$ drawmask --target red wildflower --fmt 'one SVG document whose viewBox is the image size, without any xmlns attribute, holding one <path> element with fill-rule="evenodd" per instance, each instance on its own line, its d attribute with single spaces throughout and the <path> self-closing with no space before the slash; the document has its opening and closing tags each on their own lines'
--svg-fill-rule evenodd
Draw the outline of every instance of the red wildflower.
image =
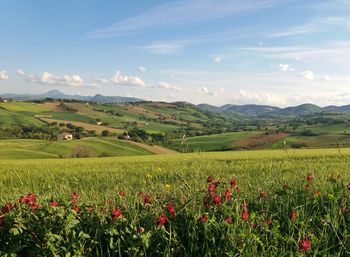
<svg viewBox="0 0 350 257">
<path fill-rule="evenodd" d="M 214 178 L 211 174 L 209 177 L 208 175 L 207 182 L 210 183 L 213 181 Z"/>
<path fill-rule="evenodd" d="M 289 216 L 291 220 L 296 220 L 297 216 L 297 212 L 296 211 L 292 211 Z"/>
<path fill-rule="evenodd" d="M 173 217 L 175 214 L 175 210 L 173 205 L 170 201 L 167 205 L 167 208 L 166 206 L 168 213 L 169 211 L 172 215 Z"/>
<path fill-rule="evenodd" d="M 321 196 L 321 192 L 319 190 L 315 190 L 314 194 L 316 197 L 320 197 Z"/>
<path fill-rule="evenodd" d="M 256 229 L 257 225 L 255 222 L 251 224 L 251 228 L 254 229 Z"/>
<path fill-rule="evenodd" d="M 283 187 L 284 190 L 290 189 L 289 188 L 288 184 L 284 184 Z"/>
<path fill-rule="evenodd" d="M 248 221 L 249 219 L 249 215 L 248 210 L 245 209 L 245 211 L 244 209 L 241 215 L 241 219 L 244 221 Z"/>
<path fill-rule="evenodd" d="M 11 209 L 16 208 L 14 207 L 16 206 L 11 203 L 7 203 L 2 207 L 1 212 L 4 214 L 8 213 Z"/>
<path fill-rule="evenodd" d="M 209 185 L 208 190 L 209 193 L 214 193 L 216 189 L 216 185 L 212 183 L 212 184 Z"/>
<path fill-rule="evenodd" d="M 313 179 L 314 178 L 312 174 L 308 174 L 306 180 L 307 178 L 307 182 L 310 183 L 311 183 L 311 182 Z"/>
<path fill-rule="evenodd" d="M 163 214 L 158 218 L 157 218 L 156 222 L 157 226 L 164 226 L 167 221 L 167 217 Z"/>
<path fill-rule="evenodd" d="M 79 197 L 77 193 L 76 192 L 72 192 L 74 193 L 70 194 L 71 203 L 73 204 L 77 204 L 76 203 Z"/>
<path fill-rule="evenodd" d="M 227 189 L 224 194 L 225 195 L 225 199 L 228 201 L 231 200 L 231 194 L 229 190 Z"/>
<path fill-rule="evenodd" d="M 230 182 L 231 187 L 234 188 L 236 187 L 237 183 L 236 179 L 234 178 L 232 178 Z"/>
<path fill-rule="evenodd" d="M 25 196 L 24 201 L 25 203 L 30 204 L 35 203 L 36 199 L 36 197 L 34 193 L 29 193 Z"/>
<path fill-rule="evenodd" d="M 59 206 L 59 203 L 56 201 L 52 201 L 48 204 L 51 206 L 55 207 Z"/>
<path fill-rule="evenodd" d="M 136 231 L 137 234 L 139 235 L 143 233 L 144 229 L 143 227 L 138 227 Z"/>
<path fill-rule="evenodd" d="M 24 196 L 20 196 L 19 201 L 20 204 L 23 204 L 25 201 L 25 197 Z"/>
<path fill-rule="evenodd" d="M 199 219 L 202 223 L 206 223 L 208 219 L 207 215 L 206 214 L 202 214 L 204 215 L 201 215 Z"/>
<path fill-rule="evenodd" d="M 111 211 L 111 215 L 113 219 L 118 219 L 122 214 L 121 210 L 120 210 L 117 208 L 112 208 Z"/>
<path fill-rule="evenodd" d="M 305 186 L 305 190 L 308 191 L 310 190 L 310 184 L 308 184 Z"/>
<path fill-rule="evenodd" d="M 118 193 L 121 198 L 124 198 L 125 196 L 125 191 L 121 191 Z"/>
<path fill-rule="evenodd" d="M 219 195 L 214 196 L 216 195 L 214 195 L 212 199 L 213 200 L 213 204 L 216 206 L 220 205 L 221 200 L 221 196 Z"/>
<path fill-rule="evenodd" d="M 79 206 L 75 205 L 70 208 L 76 212 L 76 213 L 80 213 L 81 210 Z"/>
<path fill-rule="evenodd" d="M 225 218 L 225 222 L 228 224 L 231 224 L 232 221 L 231 216 L 227 215 Z"/>
<path fill-rule="evenodd" d="M 41 205 L 40 204 L 32 203 L 29 205 L 29 209 L 30 208 L 33 210 L 40 209 L 41 207 Z"/>
<path fill-rule="evenodd" d="M 300 240 L 299 244 L 299 248 L 302 252 L 306 252 L 310 250 L 310 242 L 309 238 L 306 237 L 304 238 L 301 240 Z"/>
<path fill-rule="evenodd" d="M 152 200 L 150 195 L 149 194 L 145 194 L 147 195 L 144 195 L 144 200 L 143 198 L 144 204 L 144 205 L 149 204 L 151 204 Z"/>
<path fill-rule="evenodd" d="M 260 195 L 261 197 L 262 198 L 266 198 L 267 196 L 267 194 L 264 190 L 263 193 L 262 191 Z"/>
</svg>

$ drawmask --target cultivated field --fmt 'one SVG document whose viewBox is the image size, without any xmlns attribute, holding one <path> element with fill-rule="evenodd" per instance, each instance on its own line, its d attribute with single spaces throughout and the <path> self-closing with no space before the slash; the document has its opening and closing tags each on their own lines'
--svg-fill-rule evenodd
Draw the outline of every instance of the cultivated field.
<svg viewBox="0 0 350 257">
<path fill-rule="evenodd" d="M 274 150 L 184 154 L 155 156 L 51 160 L 27 160 L 23 161 L 3 160 L 0 167 L 0 185 L 2 189 L 0 203 L 4 205 L 0 234 L 0 252 L 7 253 L 16 252 L 21 255 L 32 256 L 44 252 L 49 256 L 60 256 L 68 252 L 75 256 L 296 256 L 304 255 L 319 256 L 346 256 L 350 254 L 350 234 L 348 230 L 350 223 L 349 207 L 350 196 L 349 185 L 350 149 L 320 149 L 316 150 L 296 150 L 290 151 Z"/>
</svg>

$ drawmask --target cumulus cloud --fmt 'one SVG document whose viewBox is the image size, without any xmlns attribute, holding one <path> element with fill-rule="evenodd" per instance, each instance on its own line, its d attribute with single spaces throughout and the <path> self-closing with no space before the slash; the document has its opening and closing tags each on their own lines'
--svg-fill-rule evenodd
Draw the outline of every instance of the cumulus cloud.
<svg viewBox="0 0 350 257">
<path fill-rule="evenodd" d="M 25 72 L 21 69 L 17 69 L 16 72 L 16 74 L 21 76 L 25 76 Z"/>
<path fill-rule="evenodd" d="M 321 77 L 321 80 L 326 81 L 331 81 L 331 78 L 329 76 L 325 75 Z"/>
<path fill-rule="evenodd" d="M 178 87 L 168 83 L 164 82 L 160 82 L 158 85 L 158 87 L 168 90 L 176 90 L 178 91 L 182 89 Z"/>
<path fill-rule="evenodd" d="M 49 72 L 43 72 L 43 74 L 39 76 L 30 75 L 32 74 L 27 75 L 21 70 L 17 70 L 17 72 L 16 73 L 20 75 L 25 76 L 26 80 L 30 82 L 36 82 L 47 85 L 67 86 L 76 87 L 80 87 L 84 86 L 84 80 L 79 76 L 81 75 L 55 75 Z"/>
<path fill-rule="evenodd" d="M 285 105 L 288 101 L 283 97 L 269 93 L 270 92 L 256 92 L 245 90 L 238 90 L 240 91 L 234 93 L 233 100 L 235 102 L 243 104 L 252 103 L 256 104 L 257 103 L 264 104 L 281 105 Z"/>
<path fill-rule="evenodd" d="M 308 70 L 305 71 L 300 74 L 301 78 L 308 80 L 314 80 L 314 75 L 312 71 Z"/>
<path fill-rule="evenodd" d="M 9 78 L 9 77 L 6 71 L 0 71 L 0 80 L 8 80 Z"/>
<path fill-rule="evenodd" d="M 198 89 L 198 91 L 200 94 L 207 95 L 216 96 L 217 94 L 217 92 L 213 92 L 209 91 L 209 89 L 205 87 L 200 87 L 202 88 Z"/>
<path fill-rule="evenodd" d="M 290 66 L 292 65 L 286 64 L 279 64 L 279 66 L 278 66 L 280 71 L 284 72 L 293 71 L 295 70 Z"/>
<path fill-rule="evenodd" d="M 143 80 L 138 77 L 130 76 L 123 76 L 120 71 L 116 71 L 113 77 L 110 81 L 111 82 L 117 84 L 128 86 L 143 87 L 147 86 L 146 85 L 146 84 Z"/>
<path fill-rule="evenodd" d="M 221 63 L 222 62 L 222 58 L 219 56 L 218 56 L 214 58 L 214 62 L 217 63 Z"/>
<path fill-rule="evenodd" d="M 147 71 L 146 67 L 142 66 L 139 66 L 138 69 L 140 72 L 146 72 Z"/>
</svg>

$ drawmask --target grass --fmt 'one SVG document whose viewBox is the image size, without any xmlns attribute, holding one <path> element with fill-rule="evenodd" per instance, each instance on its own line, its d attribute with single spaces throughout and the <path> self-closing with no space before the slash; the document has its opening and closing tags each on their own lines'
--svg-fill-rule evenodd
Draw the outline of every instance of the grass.
<svg viewBox="0 0 350 257">
<path fill-rule="evenodd" d="M 172 141 L 168 146 L 173 149 L 184 152 L 203 151 L 214 151 L 227 150 L 234 149 L 235 143 L 239 140 L 245 139 L 258 134 L 260 132 L 229 132 L 231 133 L 216 134 L 212 135 L 191 137 L 184 140 L 180 139 Z"/>
<path fill-rule="evenodd" d="M 89 155 L 86 157 L 111 156 L 134 156 L 152 154 L 153 153 L 143 148 L 131 144 L 126 141 L 110 138 L 87 138 L 82 140 L 64 141 L 50 142 L 43 140 L 0 140 L 0 159 L 38 159 L 70 157 L 80 148 L 83 152 Z"/>
<path fill-rule="evenodd" d="M 345 185 L 350 181 L 349 165 L 350 161 L 350 149 L 320 149 L 316 150 L 270 150 L 182 154 L 178 155 L 52 160 L 2 160 L 0 167 L 0 204 L 17 202 L 17 207 L 9 211 L 4 207 L 5 216 L 0 234 L 0 253 L 14 253 L 29 256 L 44 252 L 49 256 L 72 254 L 78 256 L 296 256 L 304 255 L 317 256 L 348 256 L 350 247 L 350 235 L 347 231 L 350 221 L 349 212 L 350 194 Z M 18 197 L 34 191 L 37 199 L 30 203 L 18 206 Z M 218 187 L 210 193 L 206 182 L 210 174 Z M 61 207 L 50 207 L 47 203 L 56 199 Z M 70 202 L 69 196 L 76 191 L 79 200 Z M 175 213 L 174 217 L 169 210 L 169 202 L 173 203 Z M 238 185 L 231 187 L 229 183 L 233 177 Z M 225 200 L 227 188 L 233 199 Z M 221 196 L 221 203 L 214 202 L 216 196 Z M 296 218 L 290 219 L 290 212 L 296 212 Z M 244 210 L 249 212 L 246 221 L 243 215 Z M 306 178 L 311 173 L 313 178 L 308 183 Z M 137 196 L 137 192 L 144 192 L 140 200 Z M 149 204 L 145 204 L 148 193 L 150 198 Z M 288 189 L 283 189 L 283 185 L 288 185 Z M 305 190 L 307 184 L 311 189 Z"/>
</svg>

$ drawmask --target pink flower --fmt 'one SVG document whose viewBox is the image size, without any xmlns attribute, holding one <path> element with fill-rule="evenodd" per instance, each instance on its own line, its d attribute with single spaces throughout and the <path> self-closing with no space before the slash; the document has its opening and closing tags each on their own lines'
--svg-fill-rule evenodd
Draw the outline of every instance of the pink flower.
<svg viewBox="0 0 350 257">
<path fill-rule="evenodd" d="M 301 240 L 300 239 L 299 246 L 300 251 L 305 252 L 309 251 L 311 246 L 309 238 L 306 237 L 304 238 Z"/>
</svg>

